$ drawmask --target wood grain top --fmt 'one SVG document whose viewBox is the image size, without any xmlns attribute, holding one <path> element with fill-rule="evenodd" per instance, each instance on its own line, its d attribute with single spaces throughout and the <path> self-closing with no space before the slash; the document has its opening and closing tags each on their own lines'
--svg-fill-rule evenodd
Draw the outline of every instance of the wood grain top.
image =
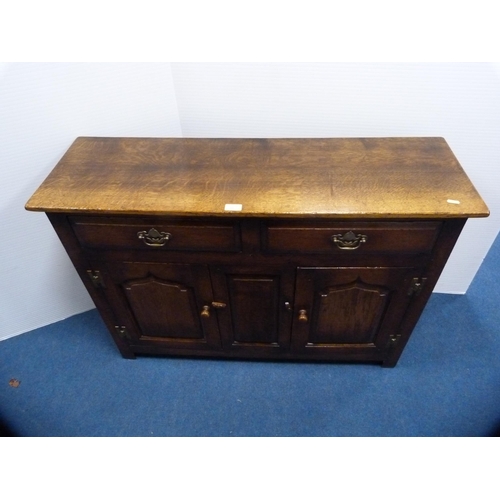
<svg viewBox="0 0 500 500">
<path fill-rule="evenodd" d="M 443 138 L 262 139 L 122 138 L 101 138 L 81 137 L 76 140 L 26 205 L 26 209 L 35 211 L 107 214 L 177 215 L 306 216 L 332 216 L 342 218 L 418 218 L 441 217 L 445 218 L 486 217 L 489 211 Z M 226 210 L 228 204 L 242 206 L 240 211 Z"/>
</svg>

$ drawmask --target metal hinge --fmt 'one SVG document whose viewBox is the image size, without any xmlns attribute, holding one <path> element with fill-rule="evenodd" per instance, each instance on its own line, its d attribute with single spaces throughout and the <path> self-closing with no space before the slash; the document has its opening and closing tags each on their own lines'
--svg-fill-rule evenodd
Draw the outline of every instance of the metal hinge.
<svg viewBox="0 0 500 500">
<path fill-rule="evenodd" d="M 408 290 L 408 296 L 414 295 L 417 296 L 420 294 L 427 280 L 427 278 L 413 278 L 411 282 L 410 286 Z"/>
<path fill-rule="evenodd" d="M 115 328 L 117 335 L 121 338 L 125 340 L 131 340 L 130 334 L 125 326 L 115 326 Z"/>
<path fill-rule="evenodd" d="M 87 270 L 86 272 L 91 281 L 95 288 L 105 288 L 105 285 L 101 274 L 99 270 Z"/>
<path fill-rule="evenodd" d="M 228 304 L 221 302 L 217 302 L 215 301 L 211 303 L 214 308 L 219 309 L 225 308 L 227 305 Z"/>
<path fill-rule="evenodd" d="M 399 334 L 393 334 L 389 336 L 390 340 L 390 344 L 394 346 L 395 345 L 397 344 L 401 337 L 401 335 Z"/>
</svg>

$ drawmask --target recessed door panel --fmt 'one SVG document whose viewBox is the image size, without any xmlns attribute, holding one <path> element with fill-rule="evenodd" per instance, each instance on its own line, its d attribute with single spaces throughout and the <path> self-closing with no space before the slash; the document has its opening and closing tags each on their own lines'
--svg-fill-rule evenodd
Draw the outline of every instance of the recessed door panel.
<svg viewBox="0 0 500 500">
<path fill-rule="evenodd" d="M 261 276 L 227 275 L 233 329 L 233 341 L 240 343 L 259 343 L 278 344 L 278 321 L 279 276 Z"/>
<path fill-rule="evenodd" d="M 220 348 L 221 344 L 216 315 L 212 307 L 213 299 L 211 284 L 207 266 L 200 265 L 132 262 L 118 262 L 109 266 L 106 293 L 115 313 L 117 322 L 127 333 L 131 343 L 156 345 L 184 349 Z"/>
<path fill-rule="evenodd" d="M 211 272 L 215 295 L 222 298 L 228 307 L 217 309 L 223 345 L 225 349 L 236 351 L 259 351 L 265 356 L 265 352 L 289 350 L 292 317 L 291 306 L 293 291 L 293 272 L 286 273 L 282 268 L 275 268 L 268 266 L 259 266 L 258 270 L 245 267 L 219 267 L 211 269 Z"/>
<path fill-rule="evenodd" d="M 361 344 L 374 343 L 377 331 L 391 295 L 390 290 L 384 287 L 367 285 L 360 280 L 346 285 L 328 287 L 318 292 L 315 298 L 313 317 L 314 328 L 311 329 L 310 342 L 318 344 L 334 343 L 339 344 Z"/>
<path fill-rule="evenodd" d="M 411 268 L 358 267 L 360 268 L 298 268 L 297 277 L 292 338 L 292 347 L 294 351 L 305 352 L 316 352 L 336 350 L 350 352 L 359 351 L 388 350 L 391 341 L 398 333 L 398 328 L 411 298 L 408 293 L 412 276 L 418 275 L 418 270 Z"/>
<path fill-rule="evenodd" d="M 161 280 L 153 276 L 143 279 L 129 281 L 122 286 L 141 332 L 147 332 L 147 336 L 152 337 L 179 338 L 195 338 L 199 339 L 203 338 L 203 331 L 200 319 L 200 315 L 197 310 L 195 294 L 193 288 L 176 283 Z"/>
</svg>

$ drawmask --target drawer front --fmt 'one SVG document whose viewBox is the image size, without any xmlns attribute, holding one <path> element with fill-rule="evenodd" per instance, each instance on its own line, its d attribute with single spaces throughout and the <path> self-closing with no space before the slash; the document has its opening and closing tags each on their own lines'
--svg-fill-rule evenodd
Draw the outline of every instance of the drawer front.
<svg viewBox="0 0 500 500">
<path fill-rule="evenodd" d="M 111 218 L 100 219 L 94 218 L 72 217 L 70 221 L 74 231 L 81 245 L 86 248 L 105 249 L 131 249 L 151 251 L 202 251 L 235 252 L 240 251 L 241 243 L 239 224 L 229 222 L 203 223 L 195 221 L 190 222 L 178 221 L 167 222 L 165 219 L 141 220 L 128 219 L 122 220 Z"/>
<path fill-rule="evenodd" d="M 426 222 L 353 222 L 330 223 L 320 222 L 313 224 L 293 222 L 266 224 L 262 225 L 262 251 L 269 253 L 339 254 L 418 254 L 431 252 L 439 232 L 441 223 L 430 221 Z"/>
</svg>

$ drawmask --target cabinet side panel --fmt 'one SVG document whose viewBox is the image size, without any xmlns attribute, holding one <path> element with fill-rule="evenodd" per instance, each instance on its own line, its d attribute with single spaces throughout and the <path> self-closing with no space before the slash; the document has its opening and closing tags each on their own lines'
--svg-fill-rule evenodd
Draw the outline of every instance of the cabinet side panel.
<svg viewBox="0 0 500 500">
<path fill-rule="evenodd" d="M 115 326 L 117 326 L 116 320 L 112 311 L 101 289 L 95 287 L 90 280 L 87 271 L 91 269 L 68 222 L 67 217 L 63 214 L 47 213 L 48 218 L 61 241 L 82 281 L 93 301 L 116 344 L 120 352 L 124 358 L 134 359 L 135 355 L 130 348 L 128 342 L 116 334 Z"/>
<path fill-rule="evenodd" d="M 401 325 L 399 341 L 394 344 L 393 348 L 383 363 L 383 367 L 394 367 L 397 363 L 409 339 L 411 333 L 415 327 L 425 307 L 449 257 L 465 224 L 467 219 L 450 219 L 443 223 L 442 230 L 435 245 L 431 260 L 424 272 L 423 277 L 427 279 L 425 285 L 417 296 L 414 296 Z"/>
</svg>

